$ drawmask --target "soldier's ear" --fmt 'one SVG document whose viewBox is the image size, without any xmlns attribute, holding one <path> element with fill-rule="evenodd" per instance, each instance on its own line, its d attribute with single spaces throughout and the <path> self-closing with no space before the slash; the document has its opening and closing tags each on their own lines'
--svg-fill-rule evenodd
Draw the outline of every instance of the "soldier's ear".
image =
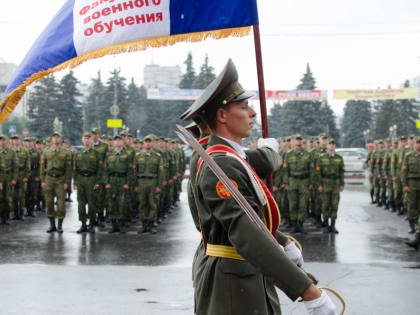
<svg viewBox="0 0 420 315">
<path fill-rule="evenodd" d="M 225 109 L 221 108 L 219 108 L 216 113 L 216 121 L 221 123 L 224 124 L 226 123 L 227 119 L 227 113 Z"/>
</svg>

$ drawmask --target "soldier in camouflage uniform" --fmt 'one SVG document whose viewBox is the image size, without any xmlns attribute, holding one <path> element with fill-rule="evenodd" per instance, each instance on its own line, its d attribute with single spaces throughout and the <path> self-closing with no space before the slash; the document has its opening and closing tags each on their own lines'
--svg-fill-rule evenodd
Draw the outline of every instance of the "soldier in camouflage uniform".
<svg viewBox="0 0 420 315">
<path fill-rule="evenodd" d="M 367 145 L 368 153 L 365 162 L 365 166 L 369 171 L 369 175 L 370 188 L 371 204 L 377 203 L 376 202 L 376 200 L 374 198 L 374 192 L 373 175 L 371 169 L 371 161 L 372 155 L 375 149 L 375 145 L 373 144 L 371 145 Z"/>
<path fill-rule="evenodd" d="M 161 191 L 161 187 L 163 180 L 163 161 L 161 155 L 156 151 L 152 149 L 152 136 L 148 135 L 144 139 L 145 146 L 144 150 L 136 154 L 134 164 L 134 175 L 137 181 L 135 192 L 139 194 L 140 207 L 140 216 L 143 224 L 142 228 L 139 232 L 139 234 L 148 232 L 149 231 L 153 234 L 157 233 L 156 225 L 152 224 L 158 219 L 158 214 L 157 205 L 158 195 Z"/>
<path fill-rule="evenodd" d="M 94 224 L 100 227 L 104 227 L 105 215 L 105 211 L 107 204 L 106 198 L 103 198 L 103 194 L 105 193 L 104 183 L 102 181 L 98 183 L 99 187 L 96 191 L 95 189 L 94 200 L 95 208 L 97 212 L 97 218 Z M 97 127 L 92 130 L 92 148 L 100 153 L 102 164 L 104 161 L 107 153 L 110 149 L 105 142 L 99 140 L 100 131 Z"/>
<path fill-rule="evenodd" d="M 46 233 L 51 233 L 56 231 L 59 233 L 63 233 L 62 224 L 66 214 L 65 201 L 65 193 L 68 188 L 68 183 L 71 182 L 72 172 L 72 159 L 70 151 L 61 147 L 62 138 L 60 133 L 54 132 L 52 138 L 52 146 L 43 152 L 40 163 L 41 167 L 40 173 L 42 185 L 41 186 L 44 190 L 47 208 L 47 215 L 50 222 L 50 226 Z M 54 207 L 54 198 L 57 197 L 57 212 Z M 58 218 L 58 226 L 55 225 L 55 218 Z"/>
<path fill-rule="evenodd" d="M 387 210 L 391 208 L 391 212 L 396 212 L 395 199 L 395 195 L 392 177 L 392 168 L 393 164 L 392 163 L 393 157 L 395 153 L 398 148 L 398 141 L 393 141 L 389 138 L 386 139 L 388 149 L 386 151 L 383 161 L 383 172 L 385 177 L 387 190 L 387 201 L 385 209 Z"/>
<path fill-rule="evenodd" d="M 317 160 L 315 169 L 316 171 L 314 178 L 317 183 L 318 190 L 321 194 L 320 196 L 322 200 L 322 210 L 325 227 L 324 232 L 327 233 L 339 233 L 335 226 L 340 198 L 340 192 L 342 192 L 344 188 L 344 162 L 342 157 L 335 153 L 335 143 L 334 139 L 328 139 L 328 148 L 327 152 L 321 154 Z M 327 221 L 331 218 L 331 222 Z"/>
<path fill-rule="evenodd" d="M 24 210 L 26 203 L 26 194 L 28 182 L 29 177 L 31 172 L 30 163 L 30 157 L 28 151 L 22 147 L 20 138 L 18 135 L 14 135 L 10 138 L 12 139 L 13 149 L 16 154 L 16 184 L 14 188 L 13 199 L 13 204 L 14 216 L 13 220 L 23 220 Z"/>
<path fill-rule="evenodd" d="M 395 198 L 395 205 L 399 216 L 404 214 L 403 196 L 402 175 L 401 169 L 402 170 L 403 157 L 407 151 L 409 153 L 409 149 L 406 148 L 406 144 L 407 140 L 405 136 L 400 136 L 399 149 L 394 151 L 391 162 L 391 173 L 393 181 Z"/>
<path fill-rule="evenodd" d="M 126 199 L 130 189 L 129 185 L 132 181 L 133 165 L 133 161 L 130 154 L 123 148 L 124 144 L 121 136 L 115 135 L 113 142 L 113 150 L 107 153 L 104 164 L 104 180 L 108 203 L 109 216 L 112 224 L 112 228 L 108 233 L 117 233 L 115 232 L 126 233 L 122 228 L 121 220 L 125 220 L 124 216 L 124 212 L 126 205 Z"/>
<path fill-rule="evenodd" d="M 132 200 L 137 198 L 137 194 L 134 191 L 135 182 L 132 176 L 129 183 L 129 191 L 127 192 L 123 209 L 122 215 L 121 226 L 126 227 L 131 218 L 136 216 L 135 212 L 134 214 L 133 204 L 135 204 L 135 200 Z M 134 138 L 127 132 L 123 130 L 120 134 L 122 138 L 124 145 L 123 149 L 125 150 L 129 157 L 132 164 L 135 157 L 135 151 L 131 144 L 131 140 Z"/>
<path fill-rule="evenodd" d="M 63 148 L 68 150 L 70 152 L 72 160 L 72 168 L 74 164 L 74 154 L 71 148 L 70 142 L 68 140 L 64 140 L 63 143 Z M 68 189 L 66 192 L 66 196 L 65 201 L 68 202 L 72 202 L 71 196 L 72 192 L 71 178 L 70 177 L 70 181 L 67 183 L 69 188 Z"/>
<path fill-rule="evenodd" d="M 285 188 L 288 192 L 290 217 L 294 226 L 292 233 L 301 232 L 306 233 L 303 227 L 310 191 L 313 188 L 312 183 L 313 170 L 314 168 L 311 154 L 302 147 L 302 142 L 303 138 L 299 135 L 294 136 L 294 146 L 296 147 L 287 153 L 283 166 L 285 168 L 284 179 Z"/>
<path fill-rule="evenodd" d="M 376 202 L 379 207 L 383 206 L 382 183 L 382 166 L 383 158 L 382 160 L 383 154 L 383 141 L 381 140 L 377 140 L 376 144 L 376 148 L 374 152 L 372 153 L 371 164 L 372 172 L 374 180 L 374 193 Z"/>
<path fill-rule="evenodd" d="M 323 223 L 321 218 L 322 210 L 322 200 L 319 192 L 318 187 L 314 186 L 310 193 L 311 199 L 311 209 L 314 215 L 317 227 L 322 229 Z M 312 158 L 314 165 L 315 165 L 321 154 L 327 153 L 327 149 L 328 135 L 325 133 L 323 133 L 318 136 L 319 141 L 319 145 L 311 151 Z"/>
<path fill-rule="evenodd" d="M 27 150 L 29 154 L 30 160 L 30 167 L 31 171 L 28 183 L 28 187 L 26 199 L 27 213 L 28 216 L 34 217 L 33 213 L 35 206 L 39 207 L 40 199 L 40 187 L 40 153 L 35 148 L 35 140 L 28 138 L 26 138 L 24 143 Z"/>
<path fill-rule="evenodd" d="M 101 154 L 91 147 L 92 142 L 91 137 L 91 133 L 84 133 L 82 138 L 83 148 L 78 151 L 74 158 L 74 187 L 77 191 L 79 221 L 83 224 L 77 232 L 78 233 L 83 233 L 87 232 L 94 233 L 94 224 L 96 215 L 95 200 L 94 198 L 95 194 L 95 190 L 98 190 L 102 181 L 102 175 L 103 163 Z M 89 229 L 86 224 L 87 218 L 89 218 Z M 86 204 L 88 207 L 88 212 L 86 215 Z"/>
<path fill-rule="evenodd" d="M 10 214 L 9 214 L 13 206 L 13 191 L 16 184 L 16 155 L 14 151 L 8 147 L 8 138 L 4 135 L 0 135 L 0 210 L 1 224 L 9 224 L 8 222 Z"/>
<path fill-rule="evenodd" d="M 413 140 L 414 145 L 413 145 L 415 149 L 404 156 L 402 167 L 402 178 L 403 190 L 406 194 L 407 212 L 407 216 L 409 223 L 410 229 L 409 233 L 412 234 L 416 232 L 416 225 L 420 215 L 420 138 L 416 136 L 416 140 Z"/>
<path fill-rule="evenodd" d="M 415 142 L 413 151 L 405 156 L 403 163 L 402 170 L 402 178 L 403 182 L 404 190 L 407 194 L 408 214 L 409 221 L 411 226 L 413 225 L 413 221 L 417 216 L 417 228 L 415 237 L 412 241 L 406 242 L 407 245 L 415 249 L 415 250 L 419 250 L 420 242 L 420 136 L 417 136 Z"/>
<path fill-rule="evenodd" d="M 37 140 L 35 145 L 36 149 L 39 155 L 39 159 L 38 164 L 39 162 L 39 168 L 37 172 L 39 177 L 39 181 L 37 185 L 36 186 L 38 190 L 38 196 L 37 201 L 38 199 L 37 207 L 37 211 L 44 211 L 45 213 L 46 205 L 44 192 L 41 186 L 41 180 L 40 171 L 41 167 L 40 162 L 41 157 L 45 149 L 45 145 L 44 141 L 40 140 Z"/>
</svg>

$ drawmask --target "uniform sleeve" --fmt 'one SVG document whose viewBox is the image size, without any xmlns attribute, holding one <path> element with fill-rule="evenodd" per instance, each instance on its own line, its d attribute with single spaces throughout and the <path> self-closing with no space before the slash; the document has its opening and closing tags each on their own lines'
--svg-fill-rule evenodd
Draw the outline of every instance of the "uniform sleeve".
<svg viewBox="0 0 420 315">
<path fill-rule="evenodd" d="M 41 182 L 45 182 L 45 176 L 46 160 L 46 156 L 44 151 L 41 155 L 40 160 L 40 174 Z"/>
<path fill-rule="evenodd" d="M 72 174 L 72 155 L 70 151 L 68 152 L 67 153 L 65 165 L 65 183 L 69 185 L 71 184 Z"/>
<path fill-rule="evenodd" d="M 217 177 L 212 173 L 208 167 L 204 168 L 198 182 L 201 197 L 206 207 L 199 207 L 199 217 L 211 217 L 222 225 L 228 236 L 230 243 L 243 258 L 271 280 L 274 284 L 288 295 L 292 300 L 296 300 L 306 289 L 312 283 L 305 273 L 292 262 L 288 258 L 276 240 L 269 236 L 253 223 L 239 206 L 233 198 L 222 198 L 216 188 L 218 181 Z M 215 160 L 231 180 L 235 181 L 239 190 L 249 202 L 252 207 L 260 212 L 260 206 L 257 202 L 247 174 L 243 171 L 243 166 L 238 161 L 226 163 L 224 159 L 233 159 L 228 157 L 216 158 Z M 204 226 L 202 231 L 206 231 L 206 226 Z"/>
<path fill-rule="evenodd" d="M 102 183 L 103 173 L 103 164 L 104 166 L 103 160 L 100 153 L 97 150 L 96 152 L 97 160 L 96 171 L 97 169 L 96 175 L 95 184 L 100 184 Z"/>
<path fill-rule="evenodd" d="M 162 187 L 163 182 L 164 180 L 164 167 L 163 156 L 161 155 L 159 156 L 158 173 L 158 187 Z"/>
<path fill-rule="evenodd" d="M 403 186 L 408 186 L 408 173 L 409 171 L 407 155 L 405 155 L 403 160 L 402 167 L 402 180 Z"/>
<path fill-rule="evenodd" d="M 322 171 L 322 166 L 320 162 L 320 156 L 317 160 L 316 158 L 316 162 L 315 162 L 313 179 L 314 185 L 318 186 L 322 186 L 322 174 L 321 169 Z"/>
<path fill-rule="evenodd" d="M 79 177 L 77 170 L 77 156 L 75 156 L 73 160 L 73 175 L 72 173 L 73 177 L 73 180 L 75 185 L 78 185 L 78 181 Z"/>
<path fill-rule="evenodd" d="M 109 173 L 108 162 L 107 160 L 108 154 L 107 154 L 104 159 L 103 164 L 103 184 L 106 185 L 109 183 Z"/>
<path fill-rule="evenodd" d="M 345 167 L 343 158 L 341 156 L 341 159 L 339 171 L 340 186 L 344 187 L 345 184 L 344 181 Z"/>
<path fill-rule="evenodd" d="M 288 155 L 286 152 L 284 160 L 282 167 L 283 167 L 283 181 L 285 185 L 288 185 L 289 183 L 289 166 Z"/>
<path fill-rule="evenodd" d="M 258 175 L 263 179 L 274 172 L 278 170 L 281 166 L 282 160 L 280 155 L 273 150 L 267 147 L 264 147 L 259 149 L 251 150 L 246 151 L 246 153 L 249 163 L 253 168 Z"/>
<path fill-rule="evenodd" d="M 12 170 L 13 178 L 11 179 L 17 180 L 18 176 L 18 171 L 19 173 L 18 166 L 16 160 L 17 156 L 15 151 L 11 150 L 11 151 L 13 155 L 12 164 L 13 162 L 13 172 Z"/>
<path fill-rule="evenodd" d="M 25 151 L 27 152 L 27 158 L 25 164 L 25 173 L 24 177 L 28 179 L 29 180 L 31 176 L 31 157 L 29 151 Z"/>
</svg>

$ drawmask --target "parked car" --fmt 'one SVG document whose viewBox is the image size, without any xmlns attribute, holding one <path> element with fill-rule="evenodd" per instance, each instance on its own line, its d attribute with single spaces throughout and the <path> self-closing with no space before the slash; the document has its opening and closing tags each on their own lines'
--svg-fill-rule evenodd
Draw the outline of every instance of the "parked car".
<svg viewBox="0 0 420 315">
<path fill-rule="evenodd" d="M 345 167 L 345 182 L 355 184 L 364 184 L 366 180 L 367 176 L 367 172 L 364 164 L 367 154 L 366 150 L 363 148 L 340 148 L 336 149 L 336 153 L 342 156 L 344 161 Z"/>
</svg>

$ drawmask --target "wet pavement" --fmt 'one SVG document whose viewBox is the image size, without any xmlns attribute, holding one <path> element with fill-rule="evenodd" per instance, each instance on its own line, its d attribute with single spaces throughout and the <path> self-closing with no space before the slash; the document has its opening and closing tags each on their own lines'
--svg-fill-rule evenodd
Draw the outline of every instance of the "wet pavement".
<svg viewBox="0 0 420 315">
<path fill-rule="evenodd" d="M 133 314 L 156 315 L 167 314 L 184 315 L 193 313 L 193 290 L 191 284 L 191 261 L 200 237 L 191 220 L 185 194 L 183 192 L 178 208 L 160 225 L 158 234 L 137 235 L 140 224 L 130 226 L 127 234 L 108 234 L 106 229 L 98 229 L 97 233 L 80 235 L 75 232 L 79 226 L 77 219 L 77 202 L 67 203 L 68 210 L 62 235 L 45 233 L 48 223 L 44 213 L 37 212 L 38 218 L 29 218 L 22 222 L 11 222 L 10 226 L 0 226 L 0 314 Z M 317 276 L 321 286 L 328 286 L 340 292 L 347 304 L 346 314 L 418 314 L 418 297 L 420 278 L 420 253 L 409 249 L 403 242 L 409 238 L 407 221 L 403 218 L 370 204 L 368 194 L 364 186 L 347 186 L 342 195 L 337 223 L 338 235 L 324 234 L 306 224 L 309 235 L 294 235 L 302 243 L 305 262 L 304 268 Z M 293 303 L 280 292 L 283 314 L 305 314 L 301 303 Z M 71 198 L 76 199 L 75 192 Z"/>
</svg>

